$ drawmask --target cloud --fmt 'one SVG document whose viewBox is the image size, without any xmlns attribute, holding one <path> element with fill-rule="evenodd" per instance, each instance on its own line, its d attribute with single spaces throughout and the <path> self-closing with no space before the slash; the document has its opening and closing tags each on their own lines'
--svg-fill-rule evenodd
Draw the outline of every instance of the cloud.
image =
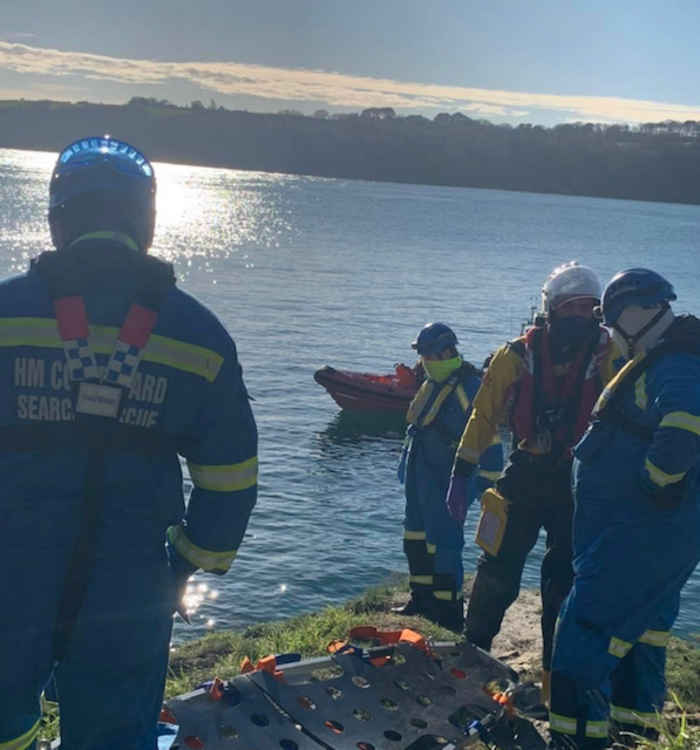
<svg viewBox="0 0 700 750">
<path fill-rule="evenodd" d="M 54 77 L 76 76 L 91 80 L 106 80 L 128 85 L 168 85 L 178 81 L 184 81 L 220 95 L 243 95 L 283 101 L 321 102 L 330 107 L 364 108 L 371 106 L 389 106 L 397 109 L 463 111 L 512 117 L 543 110 L 564 114 L 565 119 L 574 119 L 615 122 L 646 122 L 667 120 L 700 120 L 700 104 L 695 106 L 654 101 L 607 97 L 545 94 L 419 83 L 350 75 L 320 70 L 288 69 L 231 62 L 171 62 L 117 58 L 94 54 L 40 48 L 18 43 L 0 42 L 0 68 L 18 73 Z"/>
<path fill-rule="evenodd" d="M 37 38 L 37 35 L 35 33 L 27 32 L 19 32 L 9 32 L 3 35 L 4 39 L 11 42 L 20 41 L 27 41 L 32 40 Z"/>
</svg>

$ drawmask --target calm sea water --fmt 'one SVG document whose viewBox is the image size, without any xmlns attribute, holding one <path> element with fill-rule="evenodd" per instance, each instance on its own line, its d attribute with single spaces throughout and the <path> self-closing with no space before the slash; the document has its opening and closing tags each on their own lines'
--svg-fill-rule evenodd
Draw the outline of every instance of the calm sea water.
<svg viewBox="0 0 700 750">
<path fill-rule="evenodd" d="M 401 446 L 402 424 L 357 418 L 341 411 L 311 376 L 324 363 L 347 369 L 388 372 L 396 361 L 413 362 L 410 340 L 427 321 L 442 320 L 456 328 L 464 356 L 479 364 L 490 351 L 517 333 L 552 266 L 574 258 L 595 268 L 604 281 L 623 266 L 650 266 L 668 276 L 679 295 L 676 311 L 700 314 L 700 207 L 481 190 L 371 183 L 156 164 L 159 183 L 155 254 L 174 263 L 182 287 L 199 297 L 221 317 L 237 343 L 260 432 L 260 498 L 238 558 L 226 578 L 197 574 L 189 594 L 194 626 L 176 625 L 175 639 L 310 611 L 351 597 L 406 566 L 401 548 L 403 496 L 394 474 Z M 46 221 L 47 187 L 54 154 L 0 149 L 0 275 L 23 272 L 30 258 L 51 245 Z M 700 572 L 686 586 L 678 631 L 700 632 Z M 527 563 L 523 585 L 538 586 L 541 542 Z M 469 543 L 465 551 L 466 570 L 473 570 L 477 549 Z M 472 539 L 476 508 L 471 509 L 467 536 Z"/>
</svg>

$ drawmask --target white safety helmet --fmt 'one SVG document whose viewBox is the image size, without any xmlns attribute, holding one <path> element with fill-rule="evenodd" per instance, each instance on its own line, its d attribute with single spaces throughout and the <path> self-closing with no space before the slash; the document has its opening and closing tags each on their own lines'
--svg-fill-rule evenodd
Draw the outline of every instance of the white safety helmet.
<svg viewBox="0 0 700 750">
<path fill-rule="evenodd" d="M 546 280 L 542 289 L 542 313 L 547 316 L 563 304 L 576 299 L 593 299 L 599 301 L 601 293 L 601 284 L 595 272 L 589 267 L 580 265 L 575 261 L 571 261 L 555 268 Z"/>
</svg>

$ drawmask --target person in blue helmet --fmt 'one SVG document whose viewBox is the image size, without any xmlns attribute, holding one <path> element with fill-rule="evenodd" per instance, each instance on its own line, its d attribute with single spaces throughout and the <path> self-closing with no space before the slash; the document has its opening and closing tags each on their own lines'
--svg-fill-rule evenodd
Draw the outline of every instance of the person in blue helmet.
<svg viewBox="0 0 700 750">
<path fill-rule="evenodd" d="M 408 426 L 398 477 L 405 483 L 404 551 L 408 560 L 411 595 L 407 604 L 394 609 L 395 613 L 406 615 L 420 614 L 452 630 L 461 631 L 463 624 L 463 524 L 450 518 L 444 502 L 458 441 L 471 412 L 471 404 L 481 382 L 481 372 L 471 364 L 463 360 L 457 350 L 458 339 L 452 329 L 443 323 L 437 322 L 425 325 L 412 345 L 419 355 L 426 377 L 409 407 L 406 418 Z M 503 463 L 500 441 L 496 440 L 484 452 L 470 487 L 470 500 L 488 487 L 499 474 Z"/>
<path fill-rule="evenodd" d="M 550 728 L 554 747 L 597 749 L 609 745 L 609 719 L 623 741 L 633 734 L 652 736 L 665 698 L 665 650 L 670 630 L 678 614 L 680 591 L 700 559 L 700 322 L 691 315 L 675 316 L 669 303 L 677 298 L 670 283 L 655 271 L 635 267 L 616 274 L 603 291 L 601 317 L 628 361 L 601 395 L 593 411 L 592 424 L 576 448 L 573 475 L 575 505 L 574 524 L 574 584 L 560 614 L 553 653 Z"/>
<path fill-rule="evenodd" d="M 188 576 L 198 569 L 224 575 L 235 556 L 257 496 L 257 432 L 234 343 L 212 312 L 176 286 L 172 265 L 146 254 L 153 240 L 156 184 L 152 165 L 137 149 L 110 136 L 83 138 L 62 150 L 51 176 L 49 222 L 55 249 L 32 260 L 29 271 L 0 283 L 0 465 L 3 477 L 0 534 L 0 600 L 7 604 L 0 620 L 0 750 L 32 748 L 39 728 L 41 693 L 53 675 L 60 703 L 62 748 L 77 750 L 154 750 L 168 659 L 172 619 Z M 185 509 L 179 455 L 186 460 L 194 488 Z"/>
</svg>

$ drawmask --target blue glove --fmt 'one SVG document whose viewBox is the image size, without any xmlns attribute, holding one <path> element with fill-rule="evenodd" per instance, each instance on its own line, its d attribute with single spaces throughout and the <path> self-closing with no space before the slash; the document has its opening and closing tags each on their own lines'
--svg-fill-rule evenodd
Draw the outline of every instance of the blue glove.
<svg viewBox="0 0 700 750">
<path fill-rule="evenodd" d="M 182 556 L 170 542 L 166 540 L 166 552 L 169 565 L 175 581 L 177 596 L 177 600 L 176 611 L 187 624 L 191 624 L 190 619 L 182 600 L 185 593 L 188 580 L 198 569 Z"/>
<path fill-rule="evenodd" d="M 473 474 L 476 469 L 476 465 L 463 460 L 464 459 L 457 458 L 451 474 L 446 500 L 447 509 L 451 518 L 460 523 L 464 523 L 466 518 L 468 503 L 468 493 L 470 481 Z"/>
</svg>

